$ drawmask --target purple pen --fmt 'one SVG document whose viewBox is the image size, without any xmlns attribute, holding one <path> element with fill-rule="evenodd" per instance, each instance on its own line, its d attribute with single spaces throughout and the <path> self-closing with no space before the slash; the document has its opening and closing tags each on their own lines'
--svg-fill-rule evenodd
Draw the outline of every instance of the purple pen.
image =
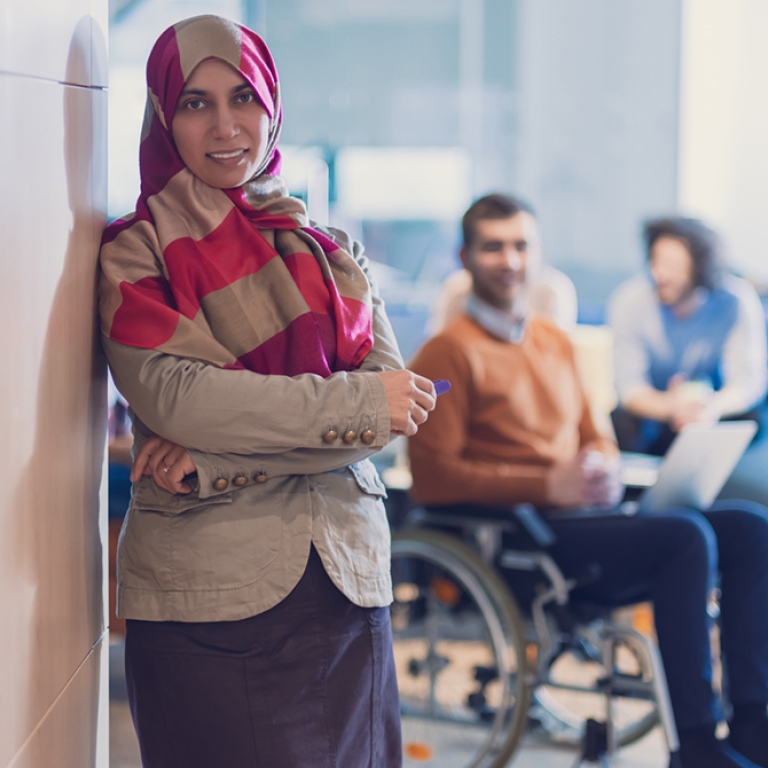
<svg viewBox="0 0 768 768">
<path fill-rule="evenodd" d="M 445 380 L 437 380 L 433 382 L 436 394 L 438 396 L 447 392 L 451 389 L 451 385 L 449 381 Z"/>
</svg>

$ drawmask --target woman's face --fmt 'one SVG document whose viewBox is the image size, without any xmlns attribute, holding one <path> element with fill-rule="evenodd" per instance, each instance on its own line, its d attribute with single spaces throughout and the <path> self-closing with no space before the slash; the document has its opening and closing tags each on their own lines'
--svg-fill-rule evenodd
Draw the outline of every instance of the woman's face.
<svg viewBox="0 0 768 768">
<path fill-rule="evenodd" d="M 254 90 L 237 71 L 221 60 L 211 59 L 201 63 L 194 69 L 179 98 L 172 122 L 171 131 L 179 153 L 184 163 L 195 176 L 212 187 L 227 189 L 237 187 L 251 179 L 261 163 L 268 143 L 269 125 L 268 113 L 258 100 Z"/>
</svg>

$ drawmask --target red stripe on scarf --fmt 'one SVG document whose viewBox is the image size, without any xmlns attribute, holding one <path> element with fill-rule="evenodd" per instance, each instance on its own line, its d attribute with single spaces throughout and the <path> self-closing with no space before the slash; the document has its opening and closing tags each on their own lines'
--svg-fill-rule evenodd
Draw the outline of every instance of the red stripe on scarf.
<svg viewBox="0 0 768 768">
<path fill-rule="evenodd" d="M 311 311 L 319 313 L 333 314 L 333 304 L 331 298 L 331 291 L 335 291 L 335 285 L 330 281 L 324 280 L 321 270 L 314 256 L 309 253 L 291 253 L 284 258 L 284 263 L 298 286 Z"/>
<path fill-rule="evenodd" d="M 370 309 L 366 304 L 357 300 L 345 297 L 339 297 L 336 303 L 336 321 L 338 326 L 345 329 L 345 335 L 337 334 L 337 370 L 353 370 L 359 367 L 373 346 L 372 323 L 372 317 Z"/>
<path fill-rule="evenodd" d="M 133 283 L 125 281 L 120 284 L 120 290 L 123 300 L 114 315 L 109 336 L 117 342 L 135 345 L 137 339 L 141 341 L 141 345 L 147 348 L 154 348 L 168 341 L 175 332 L 179 319 L 167 281 L 158 277 L 148 277 Z"/>
<path fill-rule="evenodd" d="M 276 334 L 250 352 L 237 358 L 247 369 L 263 374 L 274 374 L 291 376 L 307 373 L 313 373 L 325 378 L 339 368 L 334 351 L 336 344 L 336 332 L 332 320 L 327 315 L 310 313 L 300 316 L 281 332 Z"/>
<path fill-rule="evenodd" d="M 304 227 L 303 230 L 312 236 L 313 239 L 317 241 L 324 251 L 324 252 L 330 256 L 335 251 L 340 251 L 339 244 L 318 230 L 310 227 Z"/>
<path fill-rule="evenodd" d="M 180 312 L 190 318 L 195 316 L 200 306 L 200 300 L 209 293 L 223 288 L 248 275 L 255 273 L 273 258 L 277 258 L 277 253 L 243 216 L 237 209 L 233 209 L 216 229 L 203 239 L 179 238 L 165 248 L 164 257 L 173 288 L 173 294 Z"/>
</svg>

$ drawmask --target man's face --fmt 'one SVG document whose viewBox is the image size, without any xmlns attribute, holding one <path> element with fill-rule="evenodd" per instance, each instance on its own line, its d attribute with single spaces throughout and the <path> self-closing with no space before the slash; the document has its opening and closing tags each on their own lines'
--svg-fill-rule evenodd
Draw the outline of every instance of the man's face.
<svg viewBox="0 0 768 768">
<path fill-rule="evenodd" d="M 655 285 L 658 299 L 663 304 L 672 306 L 677 304 L 688 297 L 694 288 L 694 268 L 693 261 L 687 246 L 682 240 L 671 237 L 660 237 L 651 247 L 650 268 Z"/>
<path fill-rule="evenodd" d="M 511 217 L 503 219 L 481 219 L 475 225 L 473 237 L 469 245 L 461 248 L 460 257 L 463 265 L 472 275 L 474 292 L 480 299 L 501 310 L 510 311 L 516 298 L 521 295 L 525 288 L 527 269 L 539 255 L 538 227 L 533 216 L 524 211 Z"/>
</svg>

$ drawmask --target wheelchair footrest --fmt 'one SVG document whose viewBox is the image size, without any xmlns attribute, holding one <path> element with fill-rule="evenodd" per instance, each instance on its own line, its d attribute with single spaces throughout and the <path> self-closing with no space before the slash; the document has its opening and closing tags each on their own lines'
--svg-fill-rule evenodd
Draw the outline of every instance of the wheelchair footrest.
<svg viewBox="0 0 768 768">
<path fill-rule="evenodd" d="M 481 666 L 479 665 L 474 667 L 474 678 L 480 683 L 483 688 L 489 683 L 498 678 L 498 669 L 494 666 Z"/>
<path fill-rule="evenodd" d="M 487 721 L 491 721 L 495 718 L 497 710 L 489 706 L 486 699 L 485 695 L 482 691 L 474 693 L 468 695 L 467 700 L 467 706 L 479 716 L 481 720 Z"/>
<path fill-rule="evenodd" d="M 608 766 L 608 727 L 606 722 L 589 718 L 586 722 L 582 742 L 582 751 L 573 768 L 577 768 L 585 762 L 598 763 L 603 766 Z"/>
<path fill-rule="evenodd" d="M 650 684 L 644 681 L 641 675 L 629 675 L 617 672 L 612 676 L 605 676 L 596 680 L 596 686 L 597 690 L 603 693 L 611 692 L 614 696 L 621 696 L 627 698 L 636 698 L 640 699 L 647 698 L 652 695 Z"/>
</svg>

